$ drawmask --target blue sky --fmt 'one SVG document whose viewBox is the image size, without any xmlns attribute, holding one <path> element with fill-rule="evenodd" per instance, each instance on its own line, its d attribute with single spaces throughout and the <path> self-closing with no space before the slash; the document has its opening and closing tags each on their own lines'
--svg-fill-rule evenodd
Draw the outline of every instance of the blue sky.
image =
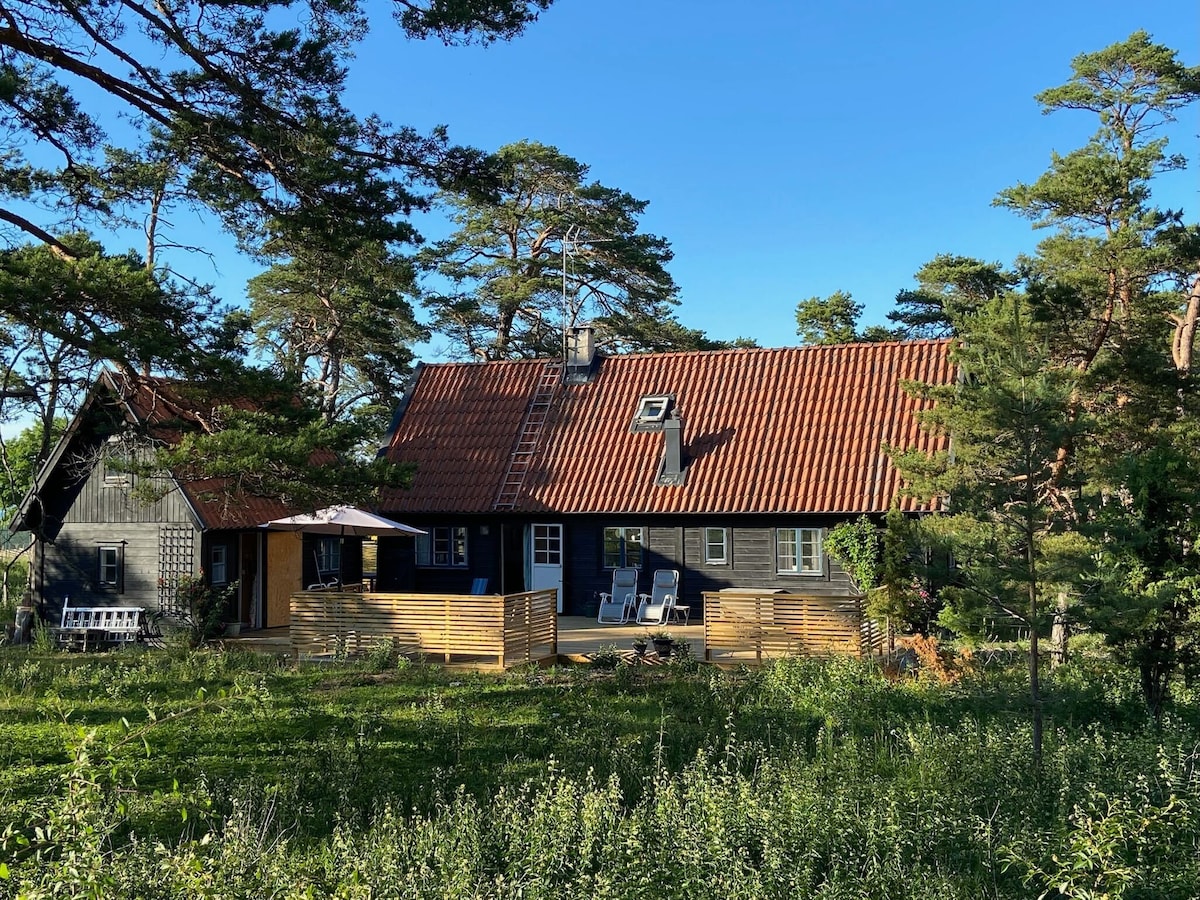
<svg viewBox="0 0 1200 900">
<path fill-rule="evenodd" d="M 866 306 L 866 321 L 882 321 L 898 289 L 910 286 L 915 269 L 941 251 L 1008 262 L 1039 238 L 1026 221 L 990 205 L 998 190 L 1044 172 L 1053 149 L 1064 153 L 1084 143 L 1097 124 L 1088 112 L 1042 116 L 1032 95 L 1069 78 L 1071 57 L 1102 48 L 1141 28 L 1178 51 L 1186 64 L 1200 64 L 1200 7 L 1192 0 L 1006 2 L 1002 3 L 896 2 L 807 3 L 766 0 L 741 6 L 704 0 L 559 0 L 525 35 L 510 44 L 468 49 L 404 41 L 381 15 L 352 70 L 351 103 L 420 129 L 446 123 L 454 140 L 488 149 L 524 138 L 551 144 L 591 166 L 591 177 L 650 201 L 643 228 L 671 240 L 676 256 L 671 271 L 681 288 L 680 320 L 720 338 L 749 335 L 768 347 L 795 343 L 794 307 L 799 299 L 845 289 Z M 1160 181 L 1155 198 L 1197 218 L 1200 115 L 1195 107 L 1170 133 L 1173 151 L 1188 155 L 1192 171 Z M 428 236 L 441 234 L 440 222 L 421 222 Z"/>
<path fill-rule="evenodd" d="M 845 289 L 866 306 L 865 323 L 883 322 L 897 291 L 912 284 L 912 273 L 939 252 L 950 252 L 1008 263 L 1040 238 L 1025 221 L 990 204 L 999 190 L 1045 171 L 1052 151 L 1066 152 L 1084 143 L 1097 124 L 1088 112 L 1042 116 L 1032 95 L 1069 78 L 1071 57 L 1103 48 L 1140 28 L 1178 51 L 1186 65 L 1200 64 L 1200 8 L 1194 0 L 1063 0 L 992 3 L 893 2 L 810 3 L 763 0 L 743 7 L 703 0 L 559 0 L 525 35 L 508 44 L 465 48 L 404 40 L 384 0 L 373 0 L 372 32 L 352 66 L 348 102 L 352 108 L 423 130 L 445 123 L 454 141 L 490 150 L 523 138 L 550 144 L 591 166 L 591 177 L 650 202 L 642 227 L 671 241 L 676 256 L 670 269 L 681 289 L 679 319 L 720 339 L 749 336 L 765 346 L 795 344 L 794 305 L 803 298 Z M 192 259 L 194 276 L 214 282 L 225 301 L 239 304 L 256 265 L 237 257 L 212 223 L 181 223 L 181 234 L 218 249 L 214 260 Z M 1162 178 L 1154 190 L 1157 201 L 1199 217 L 1200 110 L 1195 107 L 1170 131 L 1171 149 L 1191 159 L 1191 171 Z M 427 238 L 445 234 L 445 221 L 428 215 L 417 222 Z M 419 348 L 425 360 L 445 358 L 445 341 Z"/>
</svg>

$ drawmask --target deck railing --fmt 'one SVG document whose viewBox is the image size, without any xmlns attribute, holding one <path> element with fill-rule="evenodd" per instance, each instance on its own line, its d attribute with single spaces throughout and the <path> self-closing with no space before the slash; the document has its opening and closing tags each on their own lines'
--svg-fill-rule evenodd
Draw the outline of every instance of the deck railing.
<svg viewBox="0 0 1200 900">
<path fill-rule="evenodd" d="M 380 641 L 390 641 L 399 653 L 451 664 L 463 664 L 486 668 L 504 668 L 524 662 L 554 662 L 557 657 L 557 592 L 551 589 L 504 595 L 442 595 L 399 593 L 304 591 L 291 595 L 291 640 L 294 653 L 300 657 L 334 654 L 340 651 L 352 654 L 365 652 Z"/>
<path fill-rule="evenodd" d="M 838 653 L 862 656 L 879 651 L 881 645 L 878 626 L 864 617 L 861 597 L 829 597 L 768 592 L 726 591 L 704 593 L 704 624 L 705 660 L 715 662 L 760 662 L 773 657 Z"/>
</svg>

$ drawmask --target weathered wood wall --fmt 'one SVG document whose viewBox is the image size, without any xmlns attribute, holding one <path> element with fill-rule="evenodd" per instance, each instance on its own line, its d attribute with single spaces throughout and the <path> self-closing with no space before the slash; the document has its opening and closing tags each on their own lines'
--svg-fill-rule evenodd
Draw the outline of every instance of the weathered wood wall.
<svg viewBox="0 0 1200 900">
<path fill-rule="evenodd" d="M 107 523 L 113 525 L 128 523 L 197 523 L 190 508 L 178 490 L 171 491 L 151 504 L 133 497 L 132 492 L 138 481 L 133 475 L 126 475 L 118 481 L 106 482 L 104 462 L 98 461 L 93 466 L 74 501 L 63 517 L 63 523 Z"/>
<path fill-rule="evenodd" d="M 557 656 L 556 590 L 485 596 L 303 591 L 291 596 L 291 639 L 294 652 L 299 656 L 335 653 L 340 647 L 351 653 L 363 653 L 379 640 L 390 640 L 401 653 L 423 655 L 440 662 L 466 664 L 487 668 L 501 668 L 525 662 L 552 662 Z"/>
<path fill-rule="evenodd" d="M 863 617 L 861 597 L 837 597 L 750 591 L 718 591 L 704 594 L 704 625 L 705 659 L 713 662 L 760 663 L 767 659 L 794 655 L 845 654 L 863 656 L 880 651 L 879 629 Z"/>
<path fill-rule="evenodd" d="M 131 496 L 136 479 L 131 476 L 106 483 L 104 462 L 96 456 L 86 477 L 78 487 L 66 495 L 71 504 L 57 511 L 62 518 L 55 518 L 48 508 L 48 529 L 53 535 L 53 541 L 39 544 L 40 559 L 34 559 L 34 578 L 42 615 L 53 622 L 59 615 L 65 597 L 74 605 L 100 606 L 105 605 L 138 606 L 153 610 L 159 607 L 160 558 L 163 529 L 186 529 L 192 532 L 190 571 L 198 571 L 201 565 L 201 539 L 197 521 L 179 492 L 172 492 L 149 505 Z M 118 546 L 121 558 L 121 578 L 118 586 L 99 584 L 99 547 Z"/>
</svg>

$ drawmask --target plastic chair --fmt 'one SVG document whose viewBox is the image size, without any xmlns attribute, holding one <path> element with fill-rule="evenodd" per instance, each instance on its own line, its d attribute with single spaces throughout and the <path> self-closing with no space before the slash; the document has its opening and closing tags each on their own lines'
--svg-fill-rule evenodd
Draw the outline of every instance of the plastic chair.
<svg viewBox="0 0 1200 900">
<path fill-rule="evenodd" d="M 639 625 L 662 625 L 666 623 L 675 604 L 678 590 L 679 570 L 665 570 L 661 569 L 654 572 L 651 594 L 642 594 L 636 620 Z"/>
<path fill-rule="evenodd" d="M 637 602 L 638 570 L 631 567 L 615 568 L 610 592 L 600 594 L 601 601 L 597 621 L 601 624 L 626 624 L 635 611 Z"/>
</svg>

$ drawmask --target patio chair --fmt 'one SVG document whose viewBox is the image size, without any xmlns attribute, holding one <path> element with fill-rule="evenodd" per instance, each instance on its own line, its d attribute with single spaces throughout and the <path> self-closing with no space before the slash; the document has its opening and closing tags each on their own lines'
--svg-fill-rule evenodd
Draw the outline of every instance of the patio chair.
<svg viewBox="0 0 1200 900">
<path fill-rule="evenodd" d="M 638 572 L 637 568 L 627 567 L 614 569 L 611 592 L 600 594 L 601 601 L 597 621 L 601 624 L 626 624 L 636 609 L 637 600 Z"/>
<path fill-rule="evenodd" d="M 643 625 L 662 625 L 667 622 L 675 603 L 678 590 L 679 572 L 675 570 L 658 569 L 654 573 L 651 593 L 639 595 L 641 600 L 636 619 L 637 623 Z"/>
</svg>

